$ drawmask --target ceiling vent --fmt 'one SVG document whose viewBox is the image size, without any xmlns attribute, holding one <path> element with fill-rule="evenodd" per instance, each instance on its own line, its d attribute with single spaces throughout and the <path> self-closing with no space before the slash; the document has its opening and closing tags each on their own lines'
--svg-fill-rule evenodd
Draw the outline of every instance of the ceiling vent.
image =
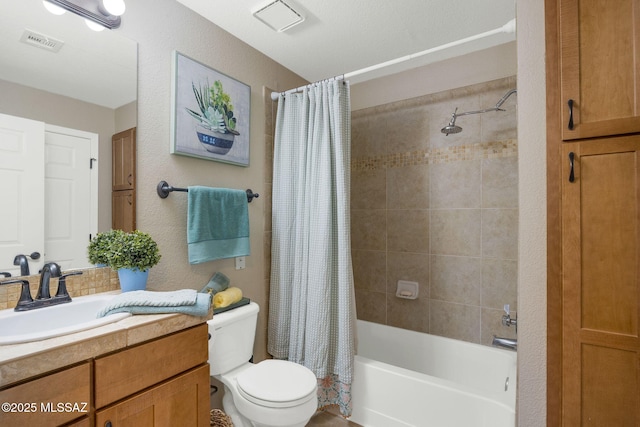
<svg viewBox="0 0 640 427">
<path fill-rule="evenodd" d="M 20 41 L 24 43 L 44 49 L 53 52 L 57 52 L 61 49 L 65 42 L 42 34 L 26 28 L 20 40 Z"/>
<path fill-rule="evenodd" d="M 253 12 L 253 15 L 258 19 L 277 32 L 283 32 L 304 21 L 305 18 L 298 12 L 282 0 L 275 0 Z"/>
</svg>

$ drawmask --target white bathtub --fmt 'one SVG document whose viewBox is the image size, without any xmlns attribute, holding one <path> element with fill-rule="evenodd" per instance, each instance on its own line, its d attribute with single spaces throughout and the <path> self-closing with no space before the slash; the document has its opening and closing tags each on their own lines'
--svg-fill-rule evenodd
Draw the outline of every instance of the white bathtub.
<svg viewBox="0 0 640 427">
<path fill-rule="evenodd" d="M 353 413 L 351 420 L 365 427 L 515 427 L 516 371 L 516 352 L 499 349 L 358 320 L 358 354 L 355 359 L 355 369 L 352 390 Z"/>
</svg>

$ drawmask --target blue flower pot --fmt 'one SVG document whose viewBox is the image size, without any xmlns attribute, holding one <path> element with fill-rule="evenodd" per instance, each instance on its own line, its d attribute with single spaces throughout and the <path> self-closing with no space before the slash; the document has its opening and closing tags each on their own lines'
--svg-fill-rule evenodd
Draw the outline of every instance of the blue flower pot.
<svg viewBox="0 0 640 427">
<path fill-rule="evenodd" d="M 120 283 L 121 291 L 126 292 L 138 290 L 145 290 L 148 278 L 149 270 L 141 271 L 137 269 L 123 269 L 118 269 L 118 275 Z"/>
</svg>

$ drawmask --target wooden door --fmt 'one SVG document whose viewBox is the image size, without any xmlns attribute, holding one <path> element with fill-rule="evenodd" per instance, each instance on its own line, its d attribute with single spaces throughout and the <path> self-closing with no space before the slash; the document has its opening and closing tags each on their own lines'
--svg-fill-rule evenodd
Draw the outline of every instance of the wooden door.
<svg viewBox="0 0 640 427">
<path fill-rule="evenodd" d="M 105 426 L 109 421 L 112 426 L 125 427 L 173 427 L 177 426 L 190 427 L 204 427 L 210 425 L 210 412 L 209 392 L 210 386 L 209 365 L 205 364 L 189 372 L 185 373 L 122 402 L 96 412 L 96 426 Z"/>
<path fill-rule="evenodd" d="M 638 334 L 640 302 L 639 276 L 640 204 L 640 135 L 628 136 L 563 144 L 562 152 L 563 160 L 562 173 L 563 341 L 562 417 L 564 426 L 597 426 L 636 427 L 640 425 L 640 342 Z"/>
<path fill-rule="evenodd" d="M 561 59 L 560 63 L 562 95 L 562 132 L 564 140 L 638 132 L 640 126 L 640 0 L 560 0 L 560 34 Z"/>
<path fill-rule="evenodd" d="M 115 191 L 135 189 L 136 179 L 136 128 L 132 128 L 112 136 L 112 190 Z"/>
</svg>

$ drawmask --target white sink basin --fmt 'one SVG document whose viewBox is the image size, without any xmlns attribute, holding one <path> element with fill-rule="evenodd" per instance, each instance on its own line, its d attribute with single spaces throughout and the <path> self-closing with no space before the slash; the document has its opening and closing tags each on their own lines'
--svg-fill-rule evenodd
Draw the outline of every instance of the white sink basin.
<svg viewBox="0 0 640 427">
<path fill-rule="evenodd" d="M 98 294 L 74 298 L 70 303 L 63 304 L 21 312 L 17 312 L 12 309 L 0 310 L 0 345 L 13 344 L 36 341 L 69 334 L 101 326 L 118 321 L 130 316 L 130 313 L 117 313 L 100 318 L 96 318 L 97 313 L 117 294 Z"/>
</svg>

